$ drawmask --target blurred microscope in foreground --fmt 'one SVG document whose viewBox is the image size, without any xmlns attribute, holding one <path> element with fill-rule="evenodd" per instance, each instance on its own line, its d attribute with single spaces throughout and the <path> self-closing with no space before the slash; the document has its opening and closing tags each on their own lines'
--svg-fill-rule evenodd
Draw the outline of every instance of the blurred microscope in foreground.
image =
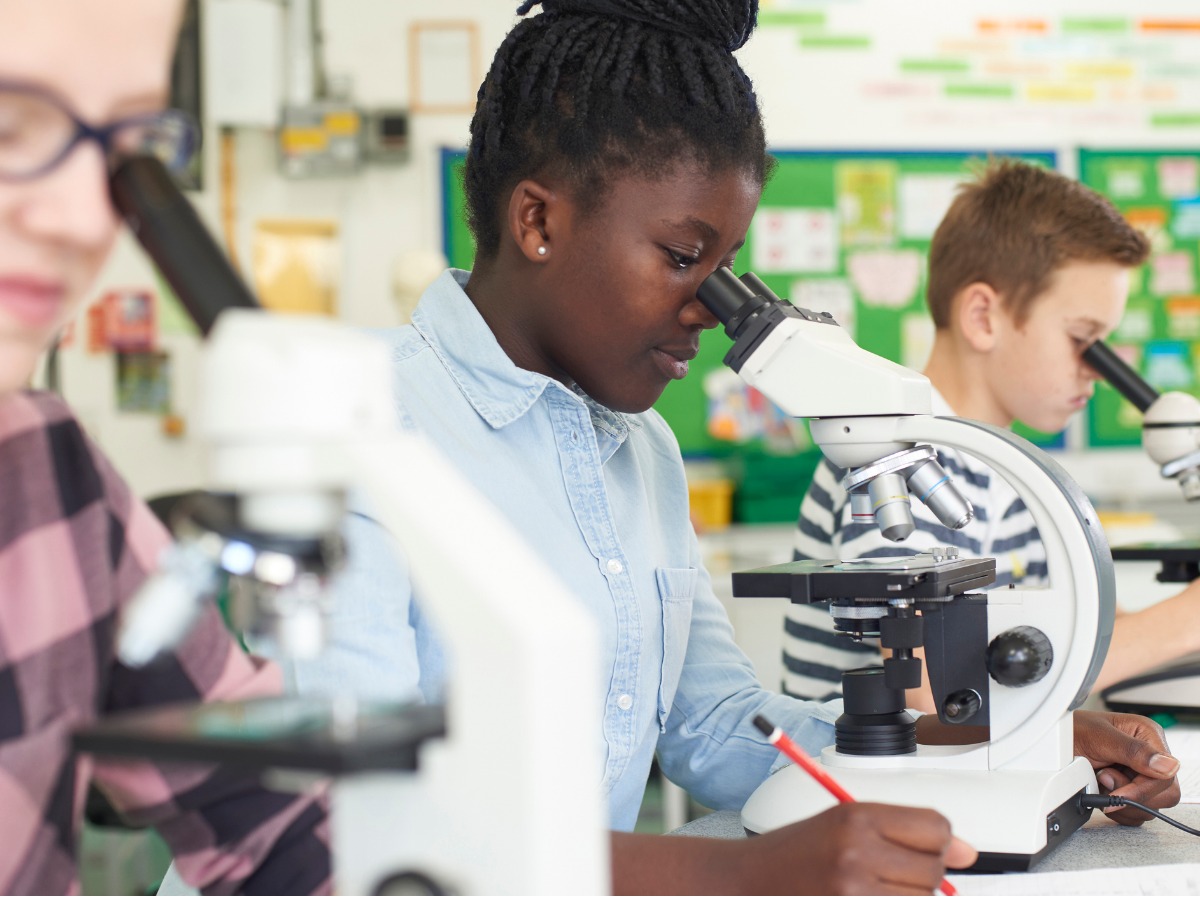
<svg viewBox="0 0 1200 900">
<path fill-rule="evenodd" d="M 425 611 L 434 619 L 456 661 L 447 706 L 402 705 L 363 708 L 351 697 L 263 700 L 153 710 L 108 719 L 74 736 L 76 750 L 103 755 L 226 764 L 262 772 L 332 776 L 331 817 L 334 886 L 338 893 L 599 894 L 609 890 L 606 809 L 600 791 L 600 715 L 586 700 L 601 696 L 596 626 L 578 602 L 503 519 L 424 439 L 398 430 L 386 346 L 365 335 L 327 320 L 262 313 L 158 161 L 140 157 L 123 162 L 112 176 L 113 201 L 207 337 L 199 427 L 210 444 L 210 487 L 221 494 L 198 498 L 175 515 L 176 545 L 121 618 L 117 652 L 128 665 L 143 665 L 185 637 L 199 603 L 208 602 L 227 576 L 237 581 L 243 627 L 272 634 L 283 652 L 306 658 L 320 652 L 324 638 L 324 584 L 341 562 L 340 528 L 348 489 L 360 489 L 404 551 Z"/>
<path fill-rule="evenodd" d="M 1103 341 L 1096 341 L 1084 351 L 1082 359 L 1143 414 L 1142 445 L 1148 456 L 1161 467 L 1162 477 L 1177 479 L 1186 501 L 1200 500 L 1200 399 L 1179 390 L 1160 394 Z M 1200 658 L 1191 656 L 1109 686 L 1100 694 L 1108 707 L 1118 711 L 1150 715 L 1161 713 L 1200 715 Z M 1154 561 L 1162 567 L 1157 577 L 1160 582 L 1187 583 L 1200 577 L 1200 542 L 1196 539 L 1163 543 L 1146 543 L 1112 548 L 1114 561 Z"/>
<path fill-rule="evenodd" d="M 972 511 L 936 464 L 931 444 L 959 449 L 994 469 L 1026 501 L 1046 547 L 1050 587 L 973 593 L 994 581 L 995 560 L 964 560 L 948 549 L 898 558 L 793 562 L 733 575 L 734 596 L 783 596 L 801 604 L 829 600 L 837 629 L 855 636 L 877 636 L 892 655 L 880 666 L 850 671 L 844 678 L 845 713 L 836 723 L 836 744 L 823 750 L 821 761 L 856 799 L 935 808 L 949 819 L 956 834 L 980 850 L 979 870 L 1025 869 L 1077 829 L 1090 815 L 1077 798 L 1097 789 L 1089 761 L 1073 756 L 1072 711 L 1084 701 L 1099 671 L 1111 634 L 1115 608 L 1112 561 L 1095 512 L 1081 490 L 1051 458 L 1009 431 L 966 420 L 931 416 L 931 389 L 927 378 L 860 349 L 828 314 L 793 307 L 773 294 L 759 279 L 721 269 L 702 285 L 697 295 L 722 323 L 734 343 L 724 362 L 790 415 L 810 418 L 812 436 L 830 462 L 849 471 L 846 480 L 857 519 L 874 521 L 892 541 L 912 532 L 910 490 L 950 528 L 965 525 Z M 748 801 L 741 816 L 747 830 L 760 833 L 810 816 L 831 805 L 830 796 L 803 772 L 790 765 L 769 778 Z M 988 740 L 956 746 L 926 746 L 916 741 L 915 719 L 905 711 L 904 690 L 920 684 L 921 664 L 913 652 L 923 647 L 940 721 L 950 727 L 987 726 Z"/>
</svg>

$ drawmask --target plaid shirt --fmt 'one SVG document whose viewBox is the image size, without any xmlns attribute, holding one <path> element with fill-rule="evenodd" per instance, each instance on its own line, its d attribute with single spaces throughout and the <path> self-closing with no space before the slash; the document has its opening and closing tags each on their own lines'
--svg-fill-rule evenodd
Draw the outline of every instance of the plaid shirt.
<svg viewBox="0 0 1200 900">
<path fill-rule="evenodd" d="M 99 787 L 133 826 L 155 826 L 171 846 L 184 879 L 213 892 L 295 893 L 328 892 L 330 867 L 326 810 L 320 799 L 266 791 L 251 779 L 208 767 L 80 759 L 70 752 L 70 734 L 103 714 L 160 703 L 239 698 L 280 691 L 278 669 L 243 654 L 234 644 L 211 605 L 188 639 L 166 663 L 135 672 L 115 660 L 113 645 L 117 612 L 144 580 L 169 538 L 147 507 L 136 499 L 56 396 L 31 392 L 0 399 L 0 889 L 6 894 L 77 894 L 76 833 L 89 779 Z"/>
</svg>

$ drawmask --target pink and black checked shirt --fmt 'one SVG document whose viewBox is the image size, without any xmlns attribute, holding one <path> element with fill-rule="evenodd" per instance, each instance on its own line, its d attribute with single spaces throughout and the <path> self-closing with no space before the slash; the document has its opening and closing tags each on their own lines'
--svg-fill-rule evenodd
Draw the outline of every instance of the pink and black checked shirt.
<svg viewBox="0 0 1200 900">
<path fill-rule="evenodd" d="M 208 891 L 286 894 L 328 892 L 330 871 L 326 810 L 320 799 L 265 791 L 255 781 L 210 768 L 77 759 L 69 749 L 70 732 L 106 713 L 161 703 L 238 698 L 280 691 L 282 682 L 275 667 L 247 657 L 234 645 L 213 608 L 168 662 L 135 672 L 115 661 L 113 641 L 117 613 L 145 578 L 169 538 L 147 507 L 136 499 L 57 397 L 42 393 L 23 393 L 0 399 L 0 891 L 6 894 L 77 893 L 76 835 L 89 779 L 97 785 L 132 825 L 156 827 L 171 846 L 183 877 Z"/>
</svg>

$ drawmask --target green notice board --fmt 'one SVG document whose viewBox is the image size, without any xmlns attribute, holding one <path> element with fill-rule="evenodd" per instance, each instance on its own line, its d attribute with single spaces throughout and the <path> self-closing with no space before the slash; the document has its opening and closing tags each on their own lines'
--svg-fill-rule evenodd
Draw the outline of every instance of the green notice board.
<svg viewBox="0 0 1200 900">
<path fill-rule="evenodd" d="M 441 154 L 441 171 L 443 206 L 443 238 L 444 252 L 450 266 L 467 270 L 473 267 L 475 250 L 473 239 L 467 224 L 466 205 L 462 179 L 466 156 L 466 152 L 462 150 L 442 149 Z"/>
<path fill-rule="evenodd" d="M 1196 393 L 1200 388 L 1200 290 L 1197 280 L 1200 251 L 1200 156 L 1197 152 L 1080 149 L 1079 180 L 1108 197 L 1130 222 L 1148 234 L 1153 250 L 1149 263 L 1134 273 L 1126 315 L 1108 342 L 1153 386 L 1161 391 L 1178 390 Z M 1141 443 L 1141 413 L 1112 388 L 1100 382 L 1088 411 L 1088 439 L 1091 446 L 1120 446 Z"/>
</svg>

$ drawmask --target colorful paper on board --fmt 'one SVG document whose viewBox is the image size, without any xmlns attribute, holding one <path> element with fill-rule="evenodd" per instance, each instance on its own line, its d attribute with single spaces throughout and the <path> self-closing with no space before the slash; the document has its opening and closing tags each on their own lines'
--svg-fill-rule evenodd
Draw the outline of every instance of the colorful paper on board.
<svg viewBox="0 0 1200 900">
<path fill-rule="evenodd" d="M 889 245 L 895 242 L 896 224 L 896 188 L 897 166 L 891 162 L 870 162 L 842 161 L 835 166 L 836 191 L 842 243 L 847 246 L 866 246 Z"/>
<path fill-rule="evenodd" d="M 865 305 L 897 309 L 906 306 L 915 295 L 920 281 L 922 258 L 916 250 L 871 250 L 852 253 L 848 257 L 847 266 L 851 282 Z"/>
<path fill-rule="evenodd" d="M 759 273 L 831 273 L 837 270 L 839 250 L 836 214 L 830 209 L 792 209 L 766 208 L 760 210 L 753 220 L 752 267 Z"/>
<path fill-rule="evenodd" d="M 1153 256 L 1150 261 L 1151 275 L 1150 290 L 1154 295 L 1191 294 L 1195 289 L 1195 282 L 1192 257 L 1190 253 L 1176 251 Z"/>
<path fill-rule="evenodd" d="M 947 211 L 964 179 L 962 175 L 926 174 L 902 175 L 899 185 L 899 201 L 900 233 L 903 238 L 929 240 Z"/>
<path fill-rule="evenodd" d="M 796 280 L 792 284 L 789 299 L 793 305 L 819 312 L 828 312 L 850 337 L 854 338 L 856 322 L 854 293 L 845 279 L 809 278 Z"/>
<path fill-rule="evenodd" d="M 1180 156 L 1178 157 L 1163 157 L 1158 160 L 1158 170 L 1159 192 L 1163 197 L 1174 199 L 1196 198 L 1200 191 L 1200 162 L 1195 156 Z"/>
<path fill-rule="evenodd" d="M 1200 238 L 1200 200 L 1187 200 L 1175 203 L 1174 212 L 1171 223 L 1171 232 L 1177 238 Z"/>
</svg>

